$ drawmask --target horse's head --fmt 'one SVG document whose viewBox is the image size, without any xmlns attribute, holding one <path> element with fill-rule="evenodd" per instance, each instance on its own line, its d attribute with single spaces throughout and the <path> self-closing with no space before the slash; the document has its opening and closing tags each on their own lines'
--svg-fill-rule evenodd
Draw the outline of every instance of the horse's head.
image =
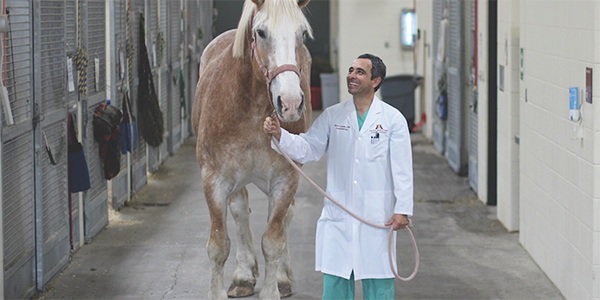
<svg viewBox="0 0 600 300">
<path fill-rule="evenodd" d="M 236 39 L 237 44 L 242 33 L 251 35 L 253 59 L 265 76 L 272 96 L 271 101 L 282 121 L 295 121 L 299 119 L 305 106 L 305 96 L 301 88 L 301 74 L 310 70 L 302 70 L 301 66 L 311 59 L 304 47 L 304 39 L 312 36 L 312 30 L 301 9 L 311 0 L 246 0 Z M 238 57 L 242 57 L 241 53 L 237 53 Z"/>
</svg>

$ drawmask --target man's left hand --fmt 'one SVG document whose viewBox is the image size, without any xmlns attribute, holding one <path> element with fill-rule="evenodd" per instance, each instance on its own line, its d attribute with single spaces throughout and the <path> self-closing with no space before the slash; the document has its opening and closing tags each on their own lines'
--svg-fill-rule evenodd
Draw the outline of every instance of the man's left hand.
<svg viewBox="0 0 600 300">
<path fill-rule="evenodd" d="M 393 224 L 393 230 L 404 229 L 405 229 L 409 222 L 408 219 L 407 215 L 401 214 L 394 214 L 388 223 L 384 224 L 387 226 L 392 226 Z"/>
</svg>

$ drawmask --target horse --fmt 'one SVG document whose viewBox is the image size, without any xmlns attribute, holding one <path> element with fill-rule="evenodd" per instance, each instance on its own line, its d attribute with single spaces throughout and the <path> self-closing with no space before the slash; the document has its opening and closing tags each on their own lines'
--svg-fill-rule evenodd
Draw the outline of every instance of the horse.
<svg viewBox="0 0 600 300">
<path fill-rule="evenodd" d="M 287 231 L 293 216 L 294 197 L 299 183 L 299 176 L 290 164 L 270 147 L 270 139 L 261 128 L 266 116 L 279 117 L 284 128 L 293 133 L 306 132 L 311 122 L 310 89 L 311 56 L 304 43 L 305 38 L 312 38 L 312 29 L 302 11 L 310 0 L 246 0 L 237 29 L 230 30 L 213 39 L 201 56 L 199 75 L 192 113 L 192 125 L 197 137 L 196 156 L 201 169 L 202 183 L 211 221 L 210 232 L 207 244 L 211 276 L 208 299 L 249 296 L 253 294 L 259 272 L 249 221 L 250 209 L 246 185 L 253 183 L 268 197 L 268 216 L 266 228 L 260 243 L 265 260 L 265 280 L 259 295 L 259 299 L 277 299 L 292 295 L 292 284 Z M 225 292 L 224 279 L 224 265 L 229 255 L 231 242 L 227 230 L 227 206 L 235 220 L 237 241 L 236 266 L 229 289 Z"/>
</svg>

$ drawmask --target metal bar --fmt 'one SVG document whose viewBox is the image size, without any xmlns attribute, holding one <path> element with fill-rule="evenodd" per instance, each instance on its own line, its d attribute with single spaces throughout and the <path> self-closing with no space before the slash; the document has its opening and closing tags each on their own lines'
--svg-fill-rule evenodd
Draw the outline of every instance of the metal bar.
<svg viewBox="0 0 600 300">
<path fill-rule="evenodd" d="M 34 205 L 35 227 L 35 261 L 36 267 L 35 274 L 37 290 L 42 292 L 44 283 L 43 252 L 43 222 L 42 215 L 43 211 L 42 198 L 42 187 L 41 148 L 41 136 L 38 124 L 33 124 L 34 136 L 33 159 L 34 157 Z M 34 64 L 33 81 L 33 87 L 34 95 L 33 99 L 34 107 L 33 113 L 34 121 L 41 112 L 41 103 L 36 103 L 41 100 L 41 86 L 36 82 L 41 82 L 41 76 L 39 66 L 35 65 L 41 58 L 41 17 L 32 18 L 32 27 L 33 34 L 33 59 L 31 60 Z M 41 4 L 39 0 L 32 3 L 32 11 L 31 16 L 41 16 Z"/>
</svg>

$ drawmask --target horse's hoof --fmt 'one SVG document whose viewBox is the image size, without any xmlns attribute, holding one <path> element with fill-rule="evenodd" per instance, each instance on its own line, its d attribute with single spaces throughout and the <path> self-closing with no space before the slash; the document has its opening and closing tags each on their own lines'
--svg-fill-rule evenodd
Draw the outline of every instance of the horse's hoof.
<svg viewBox="0 0 600 300">
<path fill-rule="evenodd" d="M 291 283 L 287 282 L 288 283 L 278 283 L 278 288 L 280 295 L 281 298 L 286 298 L 292 296 L 292 288 Z"/>
<path fill-rule="evenodd" d="M 236 281 L 232 282 L 229 288 L 227 295 L 232 298 L 245 297 L 253 295 L 254 293 L 255 282 L 243 281 Z"/>
</svg>

